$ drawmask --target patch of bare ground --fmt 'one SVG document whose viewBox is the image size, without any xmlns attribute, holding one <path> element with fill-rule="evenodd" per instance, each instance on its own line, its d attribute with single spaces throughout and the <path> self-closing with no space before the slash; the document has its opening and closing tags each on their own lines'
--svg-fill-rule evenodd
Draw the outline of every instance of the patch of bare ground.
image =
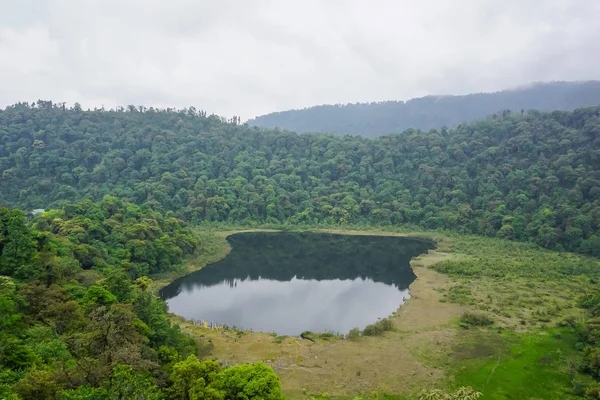
<svg viewBox="0 0 600 400">
<path fill-rule="evenodd" d="M 457 304 L 440 302 L 443 296 L 439 289 L 444 289 L 453 283 L 451 278 L 427 268 L 434 264 L 450 257 L 450 254 L 437 251 L 431 251 L 427 254 L 414 258 L 411 263 L 417 278 L 409 287 L 410 299 L 400 307 L 394 318 L 395 326 L 401 330 L 412 331 L 432 328 L 447 324 L 454 318 L 459 317 L 464 311 L 464 307 Z"/>
</svg>

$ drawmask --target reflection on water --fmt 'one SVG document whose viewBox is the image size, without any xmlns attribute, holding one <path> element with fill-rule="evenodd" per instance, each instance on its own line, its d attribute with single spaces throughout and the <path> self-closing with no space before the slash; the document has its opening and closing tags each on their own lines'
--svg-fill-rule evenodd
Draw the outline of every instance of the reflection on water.
<svg viewBox="0 0 600 400">
<path fill-rule="evenodd" d="M 189 319 L 213 321 L 248 329 L 277 332 L 278 334 L 295 335 L 307 330 L 319 332 L 327 331 L 346 332 L 355 327 L 361 328 L 391 314 L 408 296 L 407 287 L 416 278 L 409 264 L 411 258 L 434 247 L 432 242 L 411 238 L 298 233 L 261 232 L 236 234 L 228 237 L 233 250 L 226 258 L 199 271 L 177 280 L 162 290 L 161 294 L 167 302 L 170 311 Z"/>
</svg>

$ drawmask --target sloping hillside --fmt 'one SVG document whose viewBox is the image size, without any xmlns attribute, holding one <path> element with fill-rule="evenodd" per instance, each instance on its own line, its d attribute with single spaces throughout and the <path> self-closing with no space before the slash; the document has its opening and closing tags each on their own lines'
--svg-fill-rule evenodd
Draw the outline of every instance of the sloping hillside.
<svg viewBox="0 0 600 400">
<path fill-rule="evenodd" d="M 391 133 L 397 133 L 409 128 L 425 130 L 444 127 L 455 127 L 462 123 L 484 118 L 506 110 L 517 112 L 524 110 L 552 111 L 557 110 L 569 111 L 582 107 L 600 105 L 600 81 L 588 82 L 564 82 L 542 83 L 522 88 L 492 93 L 482 93 L 459 96 L 429 96 L 405 101 L 393 101 L 339 105 L 324 105 L 302 109 L 277 112 L 257 117 L 249 121 L 249 125 L 284 129 L 299 132 L 327 132 L 339 134 L 357 134 L 365 136 L 375 136 Z"/>
<path fill-rule="evenodd" d="M 198 223 L 213 221 L 253 223 L 416 225 L 431 229 L 444 229 L 535 242 L 543 246 L 600 255 L 600 107 L 549 113 L 509 113 L 448 130 L 423 132 L 414 130 L 375 139 L 272 131 L 232 124 L 191 110 L 174 111 L 138 110 L 132 106 L 129 111 L 85 111 L 41 103 L 34 107 L 22 103 L 0 112 L 0 204 L 27 210 L 56 208 L 62 202 L 87 198 L 96 201 L 108 194 Z"/>
</svg>

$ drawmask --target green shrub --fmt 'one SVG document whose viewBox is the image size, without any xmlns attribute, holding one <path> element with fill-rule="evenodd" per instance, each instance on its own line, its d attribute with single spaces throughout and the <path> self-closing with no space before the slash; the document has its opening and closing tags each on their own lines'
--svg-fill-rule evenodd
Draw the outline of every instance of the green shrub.
<svg viewBox="0 0 600 400">
<path fill-rule="evenodd" d="M 354 328 L 350 330 L 347 336 L 348 339 L 351 340 L 355 340 L 359 338 L 360 336 L 360 332 L 359 328 Z"/>
<path fill-rule="evenodd" d="M 367 325 L 363 331 L 363 336 L 373 336 L 380 335 L 386 331 L 389 331 L 393 329 L 392 321 L 388 318 L 384 318 L 371 325 Z"/>
<path fill-rule="evenodd" d="M 281 344 L 286 337 L 287 336 L 275 336 L 273 340 L 273 343 L 280 344 Z"/>
<path fill-rule="evenodd" d="M 466 312 L 460 317 L 460 325 L 464 328 L 468 329 L 473 326 L 488 326 L 493 324 L 493 321 L 484 315 Z"/>
<path fill-rule="evenodd" d="M 473 304 L 473 300 L 471 296 L 471 291 L 466 285 L 461 284 L 450 287 L 447 293 L 443 298 L 443 300 L 452 303 L 463 305 L 469 305 Z"/>
<path fill-rule="evenodd" d="M 331 332 L 326 332 L 318 334 L 318 338 L 322 340 L 326 340 L 327 341 L 342 337 L 341 335 L 335 334 Z"/>
</svg>

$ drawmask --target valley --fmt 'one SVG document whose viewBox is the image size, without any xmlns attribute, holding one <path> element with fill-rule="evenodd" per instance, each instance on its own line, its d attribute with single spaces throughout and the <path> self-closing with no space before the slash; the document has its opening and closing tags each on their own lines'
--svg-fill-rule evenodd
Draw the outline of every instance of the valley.
<svg viewBox="0 0 600 400">
<path fill-rule="evenodd" d="M 587 277 L 566 277 L 548 279 L 535 273 L 536 266 L 532 265 L 518 276 L 502 271 L 505 264 L 519 262 L 519 255 L 528 252 L 532 257 L 554 261 L 555 272 L 559 271 L 564 263 L 591 263 L 589 267 L 598 268 L 598 262 L 576 256 L 563 260 L 555 253 L 501 240 L 423 232 L 400 233 L 378 230 L 363 231 L 350 229 L 316 229 L 320 232 L 349 235 L 428 237 L 436 241 L 437 248 L 413 259 L 411 265 L 417 277 L 409 289 L 411 298 L 392 315 L 393 329 L 380 336 L 364 336 L 354 340 L 335 335 L 314 335 L 315 343 L 293 336 L 285 337 L 270 333 L 231 329 L 204 328 L 177 316 L 172 317 L 189 334 L 212 344 L 212 355 L 230 364 L 264 362 L 272 367 L 280 377 L 285 394 L 291 398 L 319 397 L 326 393 L 329 397 L 342 398 L 384 396 L 411 398 L 424 388 L 433 387 L 449 388 L 468 385 L 484 393 L 483 399 L 499 399 L 511 396 L 525 398 L 563 399 L 570 398 L 573 369 L 569 366 L 578 358 L 572 328 L 555 328 L 565 320 L 583 318 L 584 312 L 574 300 L 594 286 Z M 491 276 L 472 278 L 461 276 L 461 270 L 448 275 L 436 271 L 436 266 L 445 262 L 465 260 L 479 253 L 479 260 L 497 269 Z M 230 249 L 225 237 L 244 230 L 215 231 L 220 240 L 213 247 L 225 255 Z M 464 314 L 486 315 L 492 322 L 490 326 L 470 326 L 464 322 Z M 547 382 L 532 386 L 513 383 L 524 378 L 524 370 L 532 377 L 547 376 Z"/>
</svg>

